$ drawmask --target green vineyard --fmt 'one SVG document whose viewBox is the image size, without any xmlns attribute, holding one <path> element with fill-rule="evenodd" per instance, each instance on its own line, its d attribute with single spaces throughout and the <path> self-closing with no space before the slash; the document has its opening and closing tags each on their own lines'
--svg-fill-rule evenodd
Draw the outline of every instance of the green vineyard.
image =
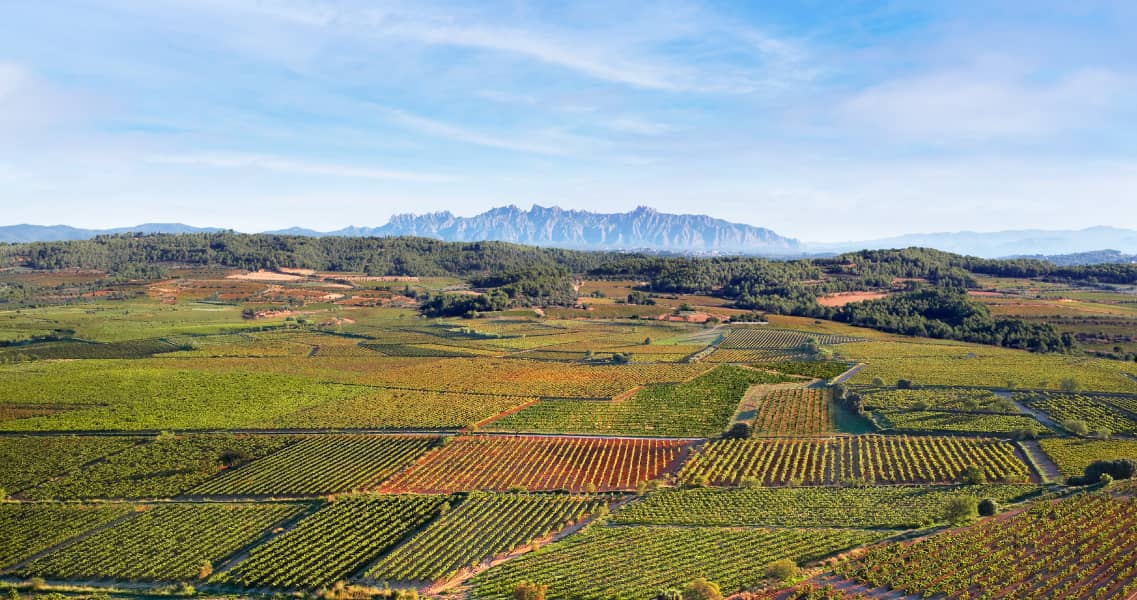
<svg viewBox="0 0 1137 600">
<path fill-rule="evenodd" d="M 276 524 L 299 513 L 303 507 L 293 504 L 264 503 L 260 504 L 210 504 L 206 505 L 172 504 L 147 507 L 135 516 L 31 562 L 19 571 L 20 575 L 54 578 L 89 579 L 113 578 L 127 580 L 168 581 L 187 581 L 208 577 L 213 566 L 265 533 Z"/>
<path fill-rule="evenodd" d="M 736 589 L 749 583 L 758 575 L 754 572 L 771 561 L 784 558 L 804 562 L 880 538 L 882 533 L 850 529 L 775 530 L 702 528 L 691 529 L 629 526 L 593 529 L 543 549 L 520 557 L 475 577 L 472 582 L 475 598 L 510 598 L 516 583 L 523 581 L 543 581 L 549 586 L 547 598 L 568 600 L 588 597 L 619 598 L 641 597 L 644 591 L 680 587 L 698 576 L 720 583 L 724 589 Z"/>
<path fill-rule="evenodd" d="M 776 439 L 723 440 L 709 442 L 685 464 L 679 476 L 682 481 L 715 485 L 737 485 L 751 481 L 763 485 L 820 485 L 846 483 L 945 483 L 958 482 L 963 471 L 970 466 L 978 466 L 990 481 L 1027 482 L 1029 475 L 1027 467 L 1016 455 L 1012 444 L 993 440 L 946 437 L 875 436 L 871 435 L 817 439 L 788 440 Z"/>
<path fill-rule="evenodd" d="M 248 558 L 238 564 L 230 571 L 214 576 L 213 581 L 260 587 L 315 589 L 329 585 L 354 573 L 396 544 L 410 532 L 436 517 L 449 498 L 443 496 L 359 496 L 339 498 L 279 536 L 250 550 Z"/>
<path fill-rule="evenodd" d="M 420 533 L 385 556 L 365 573 L 370 580 L 397 582 L 433 582 L 447 578 L 463 568 L 474 567 L 501 554 L 511 552 L 535 540 L 546 537 L 570 524 L 601 511 L 606 505 L 605 500 L 561 495 L 473 494 Z"/>
<path fill-rule="evenodd" d="M 242 467 L 230 470 L 186 493 L 195 496 L 293 496 L 335 493 L 362 489 L 372 486 L 414 460 L 438 442 L 439 438 L 431 436 L 407 436 L 332 435 L 311 437 L 269 456 Z"/>
</svg>

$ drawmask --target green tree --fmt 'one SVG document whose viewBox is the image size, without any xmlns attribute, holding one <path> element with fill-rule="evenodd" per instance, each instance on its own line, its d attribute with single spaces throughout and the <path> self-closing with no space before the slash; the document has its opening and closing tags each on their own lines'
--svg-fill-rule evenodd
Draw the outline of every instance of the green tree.
<svg viewBox="0 0 1137 600">
<path fill-rule="evenodd" d="M 799 576 L 800 574 L 800 569 L 796 563 L 789 559 L 780 559 L 767 565 L 765 569 L 765 575 L 769 578 L 779 582 L 787 582 Z"/>
<path fill-rule="evenodd" d="M 944 513 L 944 517 L 946 521 L 952 524 L 962 524 L 975 520 L 978 516 L 978 501 L 975 497 L 969 496 L 956 496 L 948 499 L 945 505 Z"/>
<path fill-rule="evenodd" d="M 985 472 L 979 467 L 975 465 L 969 465 L 962 470 L 960 476 L 960 481 L 966 485 L 979 485 L 984 484 L 988 481 Z"/>
<path fill-rule="evenodd" d="M 1089 426 L 1084 420 L 1072 419 L 1068 419 L 1061 423 L 1062 427 L 1066 429 L 1075 435 L 1080 436 L 1085 436 L 1089 434 L 1090 430 Z"/>
<path fill-rule="evenodd" d="M 683 598 L 686 600 L 722 600 L 723 598 L 720 588 L 716 583 L 708 581 L 704 578 L 697 578 L 685 587 Z"/>
</svg>

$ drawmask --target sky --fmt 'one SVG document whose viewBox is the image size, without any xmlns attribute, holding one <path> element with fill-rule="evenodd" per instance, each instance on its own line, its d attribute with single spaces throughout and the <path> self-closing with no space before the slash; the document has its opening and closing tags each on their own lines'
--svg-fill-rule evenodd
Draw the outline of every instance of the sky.
<svg viewBox="0 0 1137 600">
<path fill-rule="evenodd" d="M 513 203 L 620 213 L 644 204 L 666 212 L 708 214 L 809 241 L 860 240 L 912 232 L 1137 226 L 1137 2 L 1023 0 L 727 2 L 460 2 L 356 0 L 0 0 L 0 224 L 63 224 L 96 228 L 168 221 L 253 231 L 299 226 L 322 230 L 385 224 L 392 214 L 446 210 L 466 216 Z"/>
</svg>

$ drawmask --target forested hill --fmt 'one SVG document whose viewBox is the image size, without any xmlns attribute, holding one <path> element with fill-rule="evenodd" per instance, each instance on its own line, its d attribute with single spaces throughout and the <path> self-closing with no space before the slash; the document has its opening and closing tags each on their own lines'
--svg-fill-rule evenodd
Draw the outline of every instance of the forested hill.
<svg viewBox="0 0 1137 600">
<path fill-rule="evenodd" d="M 975 274 L 1095 283 L 1137 284 L 1137 265 L 1059 266 L 1039 260 L 989 260 L 918 248 L 856 252 L 830 258 L 781 261 L 743 257 L 696 258 L 539 248 L 498 242 L 457 243 L 410 237 L 311 237 L 223 232 L 173 235 L 115 235 L 80 241 L 0 245 L 0 264 L 41 269 L 79 268 L 105 271 L 117 279 L 150 279 L 163 277 L 173 265 L 222 266 L 253 270 L 292 267 L 386 275 L 451 276 L 463 278 L 491 293 L 480 296 L 422 298 L 423 310 L 442 315 L 493 309 L 519 304 L 566 304 L 576 300 L 571 283 L 576 277 L 623 278 L 647 281 L 649 291 L 716 295 L 729 299 L 739 308 L 834 319 L 894 332 L 960 339 L 1039 350 L 1069 350 L 1073 344 L 1047 327 L 992 317 L 984 306 L 971 302 L 963 291 L 976 287 Z M 910 288 L 907 292 L 846 308 L 820 306 L 815 299 L 826 293 L 894 288 L 899 284 Z"/>
</svg>

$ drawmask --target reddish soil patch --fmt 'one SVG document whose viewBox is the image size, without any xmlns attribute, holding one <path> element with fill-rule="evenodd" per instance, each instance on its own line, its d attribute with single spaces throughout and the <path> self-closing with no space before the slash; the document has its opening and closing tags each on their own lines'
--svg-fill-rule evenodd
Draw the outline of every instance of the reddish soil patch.
<svg viewBox="0 0 1137 600">
<path fill-rule="evenodd" d="M 853 303 L 884 298 L 889 294 L 885 292 L 842 292 L 840 293 L 828 294 L 817 299 L 818 304 L 822 306 L 833 307 L 838 307 Z"/>
</svg>

